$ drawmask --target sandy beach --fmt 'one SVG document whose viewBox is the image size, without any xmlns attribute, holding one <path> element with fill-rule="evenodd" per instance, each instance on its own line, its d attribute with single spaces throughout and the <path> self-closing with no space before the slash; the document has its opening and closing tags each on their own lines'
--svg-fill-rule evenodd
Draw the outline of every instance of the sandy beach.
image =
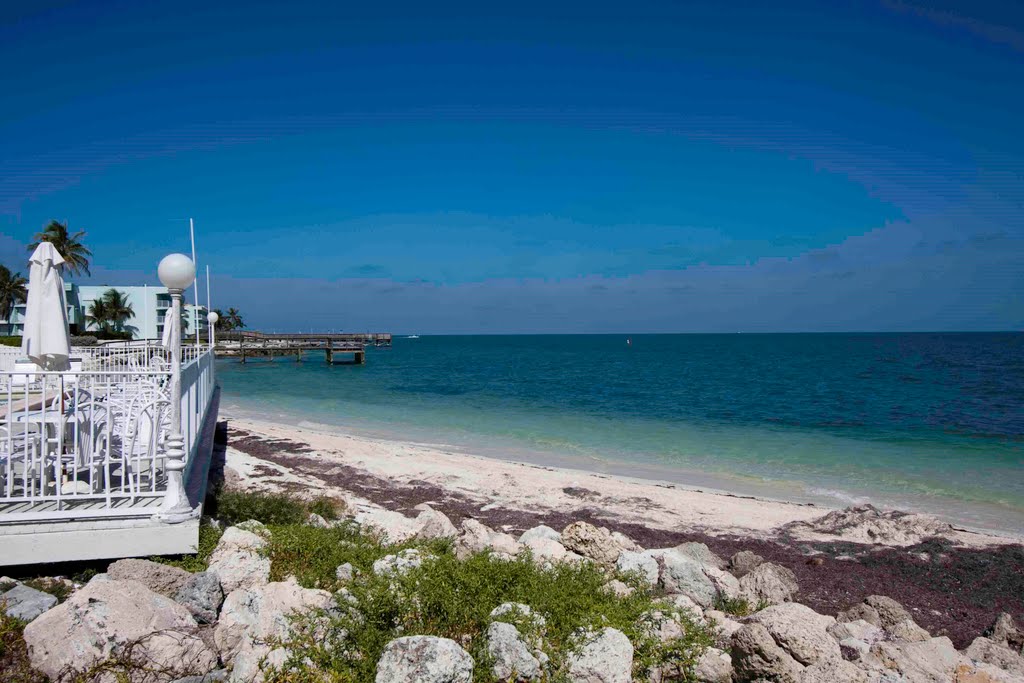
<svg viewBox="0 0 1024 683">
<path fill-rule="evenodd" d="M 455 504 L 467 515 L 477 515 L 500 509 L 507 514 L 588 515 L 607 522 L 644 526 L 653 530 L 763 539 L 772 539 L 784 535 L 807 540 L 835 540 L 886 545 L 908 545 L 923 539 L 906 535 L 872 537 L 855 528 L 840 534 L 822 533 L 800 526 L 833 511 L 820 505 L 763 499 L 714 490 L 689 488 L 684 485 L 503 460 L 429 445 L 376 439 L 333 431 L 228 417 L 234 436 L 227 453 L 227 464 L 246 486 L 343 497 L 354 506 L 381 506 L 399 511 L 411 509 L 410 501 Z M 941 525 L 929 527 L 957 544 L 974 547 L 1020 542 L 1021 538 Z"/>
<path fill-rule="evenodd" d="M 228 487 L 286 493 L 311 498 L 326 496 L 344 504 L 346 514 L 365 524 L 388 526 L 416 516 L 425 504 L 444 513 L 457 525 L 469 517 L 514 535 L 542 523 L 558 530 L 580 519 L 625 534 L 645 548 L 670 547 L 686 541 L 701 541 L 723 558 L 748 549 L 793 571 L 800 584 L 800 601 L 822 614 L 834 614 L 874 594 L 895 596 L 931 634 L 947 635 L 961 648 L 990 626 L 999 611 L 1024 614 L 1024 593 L 1019 570 L 1024 554 L 1019 538 L 961 529 L 927 516 L 861 507 L 844 510 L 735 495 L 727 492 L 691 489 L 681 485 L 507 461 L 420 444 L 384 440 L 232 416 L 222 415 L 224 477 Z"/>
</svg>

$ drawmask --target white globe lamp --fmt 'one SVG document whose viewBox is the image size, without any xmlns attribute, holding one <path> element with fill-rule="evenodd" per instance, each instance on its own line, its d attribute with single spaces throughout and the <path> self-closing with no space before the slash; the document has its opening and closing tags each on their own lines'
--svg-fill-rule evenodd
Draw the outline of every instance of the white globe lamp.
<svg viewBox="0 0 1024 683">
<path fill-rule="evenodd" d="M 209 337 L 211 349 L 215 347 L 215 326 L 219 319 L 219 315 L 214 311 L 210 311 L 207 316 L 208 323 Z"/>
<path fill-rule="evenodd" d="M 195 278 L 195 265 L 188 256 L 178 253 L 173 253 L 163 258 L 158 266 L 158 276 L 162 284 L 170 290 L 183 290 L 191 285 Z"/>
</svg>

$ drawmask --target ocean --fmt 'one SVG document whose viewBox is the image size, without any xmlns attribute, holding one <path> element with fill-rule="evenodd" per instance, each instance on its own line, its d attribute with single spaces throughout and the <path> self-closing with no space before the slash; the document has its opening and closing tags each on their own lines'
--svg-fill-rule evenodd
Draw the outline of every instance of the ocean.
<svg viewBox="0 0 1024 683">
<path fill-rule="evenodd" d="M 495 457 L 682 483 L 699 488 L 838 506 L 864 502 L 931 513 L 966 527 L 1024 534 L 1024 333 L 735 334 L 641 335 L 613 335 L 427 336 L 418 339 L 396 338 L 392 349 L 369 349 L 365 366 L 326 366 L 322 351 L 296 360 L 218 360 L 223 412 L 293 424 L 334 428 L 374 437 L 433 444 Z"/>
</svg>

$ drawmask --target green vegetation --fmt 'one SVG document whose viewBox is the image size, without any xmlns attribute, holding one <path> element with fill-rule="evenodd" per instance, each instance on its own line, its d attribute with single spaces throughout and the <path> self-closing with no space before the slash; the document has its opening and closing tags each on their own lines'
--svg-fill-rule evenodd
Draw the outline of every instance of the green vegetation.
<svg viewBox="0 0 1024 683">
<path fill-rule="evenodd" d="M 28 655 L 27 646 L 23 638 L 23 631 L 26 623 L 21 620 L 7 616 L 4 611 L 0 609 L 0 681 L 7 683 L 45 683 L 46 677 L 32 669 Z"/>
<path fill-rule="evenodd" d="M 638 584 L 632 594 L 622 598 L 604 587 L 609 577 L 595 564 L 560 564 L 546 570 L 526 555 L 507 562 L 481 553 L 459 561 L 446 543 L 417 544 L 428 559 L 418 568 L 396 578 L 372 574 L 372 561 L 403 547 L 386 546 L 360 533 L 356 526 L 328 529 L 272 527 L 272 581 L 294 574 L 305 587 L 338 588 L 333 569 L 342 562 L 349 562 L 358 570 L 357 579 L 345 587 L 357 606 L 353 611 L 344 597 L 339 598 L 340 616 L 332 617 L 324 639 L 322 627 L 300 628 L 298 640 L 288 643 L 294 655 L 284 671 L 270 676 L 270 681 L 373 681 L 377 662 L 387 643 L 402 635 L 430 635 L 450 638 L 463 645 L 475 660 L 474 678 L 478 681 L 492 681 L 485 637 L 492 609 L 505 602 L 524 602 L 547 621 L 543 627 L 522 615 L 510 614 L 501 618 L 519 626 L 524 637 L 539 637 L 550 660 L 553 681 L 565 680 L 566 655 L 582 643 L 586 630 L 611 626 L 627 634 L 635 649 L 635 675 L 642 680 L 654 666 L 669 666 L 687 675 L 713 638 L 706 628 Z M 683 626 L 685 636 L 663 643 L 654 630 L 652 612 L 658 610 L 675 616 Z"/>
<path fill-rule="evenodd" d="M 218 320 L 214 327 L 218 331 L 231 331 L 237 329 L 244 329 L 246 326 L 242 318 L 238 309 L 232 307 L 228 309 L 226 313 L 218 309 L 214 309 L 218 316 Z"/>
<path fill-rule="evenodd" d="M 27 297 L 27 280 L 18 272 L 13 272 L 5 266 L 0 265 L 0 318 L 9 321 L 16 304 L 25 302 Z"/>
<path fill-rule="evenodd" d="M 101 297 L 95 300 L 90 304 L 86 318 L 87 322 L 96 326 L 101 334 L 117 333 L 121 334 L 126 332 L 125 323 L 134 316 L 134 310 L 125 294 L 111 287 Z"/>
<path fill-rule="evenodd" d="M 212 554 L 223 532 L 222 530 L 211 525 L 204 520 L 199 529 L 198 551 L 194 554 L 171 557 L 151 557 L 150 560 L 177 567 L 193 573 L 203 572 L 207 569 L 209 558 Z"/>
<path fill-rule="evenodd" d="M 20 347 L 22 344 L 22 336 L 0 336 L 0 345 L 7 346 L 16 347 Z"/>
<path fill-rule="evenodd" d="M 50 242 L 65 260 L 65 268 L 68 273 L 77 275 L 84 271 L 87 276 L 91 273 L 89 267 L 92 253 L 83 243 L 82 238 L 86 236 L 86 231 L 79 231 L 72 235 L 68 232 L 68 225 L 52 219 L 49 224 L 40 232 L 35 235 L 34 240 L 28 247 L 30 252 L 35 250 L 41 242 Z"/>
<path fill-rule="evenodd" d="M 207 512 L 227 526 L 233 525 L 252 519 L 267 525 L 278 525 L 301 524 L 305 522 L 308 516 L 308 508 L 304 502 L 285 495 L 231 491 L 222 491 L 216 495 L 211 507 L 208 503 Z"/>
<path fill-rule="evenodd" d="M 739 597 L 735 598 L 730 598 L 720 595 L 715 600 L 714 605 L 714 609 L 734 616 L 742 617 L 751 615 L 767 607 L 768 603 L 762 601 L 753 606 L 746 598 Z"/>
</svg>

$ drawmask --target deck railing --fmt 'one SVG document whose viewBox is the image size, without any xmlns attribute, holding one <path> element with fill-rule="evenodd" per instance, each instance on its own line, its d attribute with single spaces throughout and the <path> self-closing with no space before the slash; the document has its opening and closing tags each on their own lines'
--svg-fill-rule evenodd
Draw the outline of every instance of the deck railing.
<svg viewBox="0 0 1024 683">
<path fill-rule="evenodd" d="M 67 519 L 151 516 L 160 508 L 167 490 L 167 438 L 173 430 L 170 421 L 170 377 L 167 353 L 153 344 L 121 353 L 104 349 L 83 359 L 82 369 L 64 372 L 27 371 L 24 367 L 0 373 L 0 524 Z M 215 383 L 213 353 L 183 350 L 181 409 L 181 431 L 185 439 L 186 475 L 197 451 L 203 423 L 212 400 Z"/>
</svg>

